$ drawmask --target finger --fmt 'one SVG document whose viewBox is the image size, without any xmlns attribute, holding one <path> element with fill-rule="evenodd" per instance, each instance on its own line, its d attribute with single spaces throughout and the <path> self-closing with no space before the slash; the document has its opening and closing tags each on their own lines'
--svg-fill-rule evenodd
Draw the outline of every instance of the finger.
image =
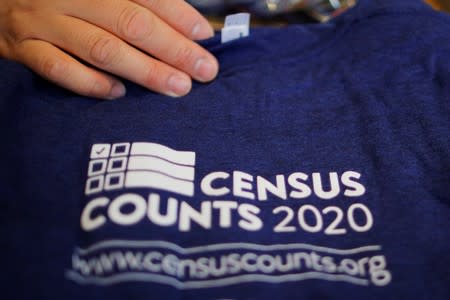
<svg viewBox="0 0 450 300">
<path fill-rule="evenodd" d="M 44 30 L 50 42 L 70 53 L 95 66 L 110 73 L 114 74 L 132 81 L 157 92 L 176 97 L 185 95 L 191 90 L 191 80 L 189 76 L 182 72 L 153 58 L 148 56 L 109 33 L 100 28 L 76 18 L 65 16 L 60 16 L 48 20 L 44 25 L 49 27 Z"/>
<path fill-rule="evenodd" d="M 69 90 L 81 95 L 105 99 L 113 99 L 121 97 L 125 94 L 125 88 L 123 84 L 110 76 L 87 67 L 51 44 L 40 40 L 25 40 L 16 48 L 16 58 L 43 77 Z"/>
<path fill-rule="evenodd" d="M 218 71 L 218 64 L 216 59 L 207 51 L 171 27 L 157 16 L 147 9 L 133 2 L 127 1 L 114 1 L 116 5 L 111 6 L 111 0 L 81 0 L 77 1 L 70 1 L 73 5 L 72 14 L 77 18 L 85 20 L 90 23 L 95 24 L 110 32 L 147 53 L 176 68 L 188 74 L 196 80 L 204 82 L 214 79 Z M 87 11 L 85 7 L 91 7 Z M 107 6 L 107 12 L 104 11 Z"/>
<path fill-rule="evenodd" d="M 214 34 L 214 30 L 208 21 L 196 10 L 189 4 L 183 0 L 174 0 L 170 1 L 164 0 L 154 0 L 150 1 L 146 0 L 132 0 L 142 6 L 147 8 L 158 16 L 172 27 L 187 37 L 196 40 L 206 39 L 212 37 Z"/>
</svg>

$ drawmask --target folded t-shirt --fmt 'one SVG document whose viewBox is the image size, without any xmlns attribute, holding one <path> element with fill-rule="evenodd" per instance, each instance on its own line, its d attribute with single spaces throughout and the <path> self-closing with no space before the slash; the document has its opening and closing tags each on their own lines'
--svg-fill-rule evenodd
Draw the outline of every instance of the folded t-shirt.
<svg viewBox="0 0 450 300">
<path fill-rule="evenodd" d="M 249 37 L 220 45 L 220 36 L 201 43 L 219 59 L 221 70 L 216 80 L 208 84 L 195 84 L 189 96 L 174 100 L 127 82 L 128 95 L 116 101 L 100 101 L 75 95 L 41 79 L 26 68 L 9 61 L 0 60 L 0 234 L 2 299 L 397 299 L 450 299 L 450 16 L 437 13 L 419 1 L 390 1 L 360 0 L 356 6 L 327 24 L 296 25 L 277 29 L 270 28 L 252 29 Z"/>
</svg>

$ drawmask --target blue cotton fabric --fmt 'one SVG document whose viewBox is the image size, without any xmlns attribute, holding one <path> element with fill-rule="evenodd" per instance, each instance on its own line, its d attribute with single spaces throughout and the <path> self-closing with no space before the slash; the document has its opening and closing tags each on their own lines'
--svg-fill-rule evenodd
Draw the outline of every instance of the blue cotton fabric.
<svg viewBox="0 0 450 300">
<path fill-rule="evenodd" d="M 0 220 L 2 299 L 450 299 L 450 16 L 436 12 L 419 1 L 360 1 L 355 7 L 327 24 L 297 25 L 276 29 L 270 28 L 252 29 L 249 37 L 221 45 L 219 36 L 201 43 L 219 59 L 221 69 L 217 79 L 209 84 L 195 84 L 190 95 L 176 100 L 149 91 L 127 82 L 127 97 L 111 102 L 80 97 L 44 81 L 26 68 L 10 61 L 0 60 L 0 131 L 2 138 L 0 150 Z M 170 210 L 172 218 L 163 218 Z"/>
</svg>

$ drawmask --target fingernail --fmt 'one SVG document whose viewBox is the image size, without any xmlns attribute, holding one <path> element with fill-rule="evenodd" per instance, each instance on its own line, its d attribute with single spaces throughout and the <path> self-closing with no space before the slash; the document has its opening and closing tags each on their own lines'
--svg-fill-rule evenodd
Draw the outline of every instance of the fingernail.
<svg viewBox="0 0 450 300">
<path fill-rule="evenodd" d="M 191 34 L 193 39 L 196 40 L 200 40 L 210 38 L 214 36 L 214 31 L 212 27 L 208 24 L 206 25 L 203 23 L 197 23 L 193 28 Z"/>
<path fill-rule="evenodd" d="M 168 95 L 172 97 L 180 97 L 185 95 L 190 92 L 191 86 L 191 82 L 189 78 L 183 76 L 177 75 L 172 75 L 169 77 L 168 84 L 169 90 Z"/>
<path fill-rule="evenodd" d="M 126 89 L 124 85 L 120 82 L 117 81 L 113 83 L 110 93 L 109 98 L 110 99 L 116 99 L 122 97 L 126 94 Z"/>
<path fill-rule="evenodd" d="M 196 78 L 201 81 L 209 81 L 215 78 L 217 74 L 218 70 L 217 64 L 213 63 L 212 61 L 205 58 L 201 58 L 199 59 L 198 59 L 194 67 L 194 71 L 196 75 Z"/>
</svg>

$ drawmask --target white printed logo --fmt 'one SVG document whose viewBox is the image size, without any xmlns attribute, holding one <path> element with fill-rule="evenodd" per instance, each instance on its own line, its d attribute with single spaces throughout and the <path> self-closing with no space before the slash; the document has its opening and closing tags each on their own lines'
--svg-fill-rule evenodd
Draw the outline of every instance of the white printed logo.
<svg viewBox="0 0 450 300">
<path fill-rule="evenodd" d="M 85 194 L 91 195 L 105 191 L 109 191 L 127 188 L 150 188 L 163 190 L 186 196 L 194 196 L 195 152 L 181 151 L 177 151 L 163 145 L 152 143 L 137 142 L 138 143 L 96 144 L 92 146 L 88 171 L 88 179 L 86 183 Z"/>
<path fill-rule="evenodd" d="M 74 248 L 72 264 L 66 274 L 67 278 L 81 284 L 105 285 L 131 281 L 157 282 L 181 289 L 207 288 L 254 282 L 266 282 L 277 283 L 315 279 L 331 281 L 343 281 L 359 285 L 387 286 L 392 280 L 386 256 L 382 252 L 382 247 L 368 238 L 371 244 L 344 249 L 304 243 L 307 237 L 319 236 L 341 238 L 346 246 L 352 236 L 365 234 L 373 229 L 376 223 L 376 216 L 372 211 L 362 172 L 352 169 L 320 171 L 295 169 L 271 174 L 248 173 L 241 170 L 208 170 L 196 173 L 196 153 L 191 151 L 178 151 L 157 143 L 139 142 L 105 143 L 94 144 L 91 148 L 85 190 L 87 200 L 80 214 L 80 225 L 83 232 L 107 230 L 118 234 L 110 240 L 97 240 L 92 244 Z M 209 238 L 218 239 L 222 236 L 207 231 L 229 230 L 236 242 L 205 244 L 199 238 L 192 247 L 175 243 L 178 239 L 170 234 L 165 241 L 148 239 L 148 232 L 158 233 L 158 227 L 182 234 L 205 232 Z M 299 243 L 264 244 L 266 236 L 270 243 L 276 234 L 278 242 L 294 234 Z M 128 235 L 114 229 L 116 227 L 139 234 L 136 240 L 127 240 Z M 258 243 L 246 243 L 254 237 Z M 194 198 L 195 186 L 198 192 Z"/>
</svg>

